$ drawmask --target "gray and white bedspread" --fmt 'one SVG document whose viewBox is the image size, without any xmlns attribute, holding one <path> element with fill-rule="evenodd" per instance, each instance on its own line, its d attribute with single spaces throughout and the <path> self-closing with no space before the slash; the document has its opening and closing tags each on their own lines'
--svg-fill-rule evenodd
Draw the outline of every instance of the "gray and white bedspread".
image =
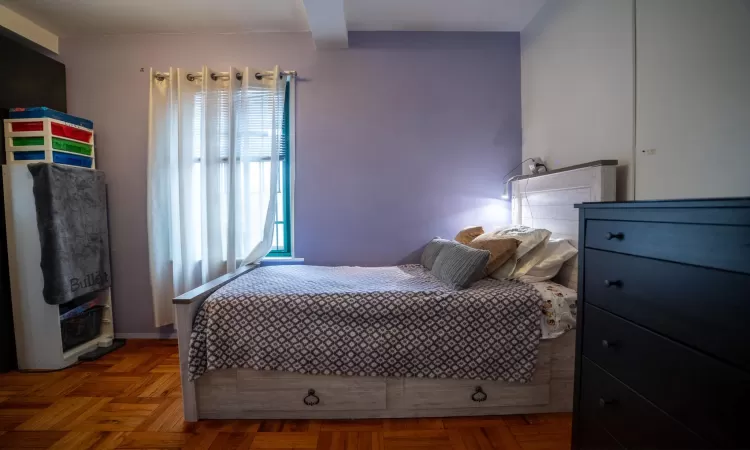
<svg viewBox="0 0 750 450">
<path fill-rule="evenodd" d="M 533 376 L 541 333 L 539 323 L 541 298 L 534 286 L 516 281 L 481 280 L 465 290 L 455 290 L 442 284 L 420 264 L 377 268 L 297 266 L 260 267 L 232 281 L 215 292 L 204 302 L 195 319 L 189 357 L 189 376 L 192 381 L 211 369 L 243 368 L 329 375 L 458 378 L 528 382 Z"/>
</svg>

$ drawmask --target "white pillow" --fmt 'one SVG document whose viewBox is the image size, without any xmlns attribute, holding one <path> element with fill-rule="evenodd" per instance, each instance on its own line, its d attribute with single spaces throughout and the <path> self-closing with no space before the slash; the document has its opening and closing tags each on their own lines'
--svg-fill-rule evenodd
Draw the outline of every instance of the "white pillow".
<svg viewBox="0 0 750 450">
<path fill-rule="evenodd" d="M 576 248 L 565 239 L 550 239 L 540 252 L 540 258 L 537 263 L 526 272 L 520 279 L 527 282 L 536 282 L 548 280 L 554 277 L 558 273 L 565 262 L 575 256 L 578 252 Z"/>
<path fill-rule="evenodd" d="M 523 275 L 537 263 L 540 257 L 539 250 L 543 248 L 543 244 L 549 239 L 551 232 L 544 229 L 536 229 L 522 225 L 514 225 L 490 232 L 498 237 L 512 237 L 520 241 L 514 257 L 510 258 L 506 263 L 490 275 L 492 278 L 501 279 L 516 278 Z"/>
</svg>

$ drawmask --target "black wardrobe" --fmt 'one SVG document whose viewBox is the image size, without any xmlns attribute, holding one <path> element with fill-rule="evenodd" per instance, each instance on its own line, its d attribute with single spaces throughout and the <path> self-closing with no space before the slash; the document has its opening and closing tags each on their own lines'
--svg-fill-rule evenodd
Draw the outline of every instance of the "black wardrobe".
<svg viewBox="0 0 750 450">
<path fill-rule="evenodd" d="M 65 65 L 39 52 L 34 45 L 12 35 L 0 33 L 0 119 L 8 118 L 8 108 L 20 107 L 45 106 L 63 112 L 67 112 L 66 101 L 66 88 Z M 7 252 L 7 246 L 2 187 L 0 182 L 0 372 L 6 372 L 16 368 L 16 360 Z M 2 146 L 0 160 L 3 165 L 6 161 L 5 148 L 4 125 L 0 130 Z"/>
</svg>

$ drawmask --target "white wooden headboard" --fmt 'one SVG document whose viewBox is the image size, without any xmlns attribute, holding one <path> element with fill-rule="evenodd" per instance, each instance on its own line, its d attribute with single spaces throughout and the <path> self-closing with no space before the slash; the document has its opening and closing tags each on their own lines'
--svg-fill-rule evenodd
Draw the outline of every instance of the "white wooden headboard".
<svg viewBox="0 0 750 450">
<path fill-rule="evenodd" d="M 555 170 L 543 175 L 534 175 L 512 181 L 511 187 L 512 197 L 512 220 L 514 224 L 521 224 L 536 228 L 542 228 L 551 231 L 554 238 L 565 238 L 578 248 L 578 211 L 573 206 L 578 203 L 588 202 L 615 201 L 616 173 L 616 160 L 606 160 Z M 577 258 L 573 258 L 566 263 L 553 281 L 577 290 Z"/>
</svg>

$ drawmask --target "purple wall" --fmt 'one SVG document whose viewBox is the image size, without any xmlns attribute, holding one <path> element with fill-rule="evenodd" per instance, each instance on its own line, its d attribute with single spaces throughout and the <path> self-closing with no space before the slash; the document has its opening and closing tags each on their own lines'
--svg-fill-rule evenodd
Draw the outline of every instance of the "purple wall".
<svg viewBox="0 0 750 450">
<path fill-rule="evenodd" d="M 275 64 L 298 71 L 296 130 L 297 134 L 295 215 L 296 254 L 310 264 L 335 265 L 388 265 L 418 260 L 418 251 L 433 236 L 452 237 L 459 229 L 470 224 L 497 225 L 509 222 L 508 204 L 499 199 L 503 187 L 501 177 L 521 160 L 520 58 L 518 33 L 448 33 L 350 32 L 350 50 L 317 53 L 307 32 L 286 34 L 117 36 L 61 40 L 61 59 L 67 66 L 69 111 L 95 121 L 98 167 L 106 172 L 110 186 L 110 202 L 115 318 L 118 333 L 154 333 L 149 281 L 146 217 L 148 70 L 208 65 L 215 70 L 226 70 L 230 65 L 269 68 Z"/>
</svg>

